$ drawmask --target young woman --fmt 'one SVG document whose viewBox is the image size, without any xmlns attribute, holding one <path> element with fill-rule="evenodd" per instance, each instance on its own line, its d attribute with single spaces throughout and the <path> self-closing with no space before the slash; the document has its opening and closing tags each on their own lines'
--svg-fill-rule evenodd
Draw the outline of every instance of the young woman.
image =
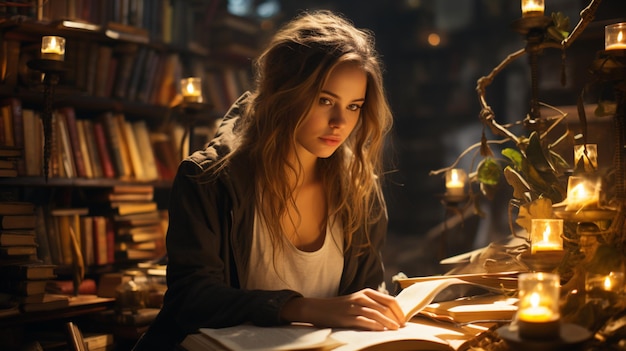
<svg viewBox="0 0 626 351">
<path fill-rule="evenodd" d="M 379 181 L 384 138 L 391 126 L 392 118 L 383 88 L 381 66 L 370 32 L 358 29 L 342 17 L 325 10 L 301 14 L 277 32 L 267 48 L 256 61 L 256 91 L 241 96 L 224 118 L 216 136 L 205 150 L 196 152 L 181 163 L 171 192 L 170 219 L 167 236 L 168 264 L 168 289 L 161 312 L 134 350 L 169 349 L 200 327 L 218 328 L 245 323 L 267 326 L 296 322 L 305 322 L 324 327 L 347 327 L 373 330 L 398 329 L 405 322 L 395 298 L 377 290 L 384 281 L 380 250 L 386 234 L 387 216 Z"/>
</svg>

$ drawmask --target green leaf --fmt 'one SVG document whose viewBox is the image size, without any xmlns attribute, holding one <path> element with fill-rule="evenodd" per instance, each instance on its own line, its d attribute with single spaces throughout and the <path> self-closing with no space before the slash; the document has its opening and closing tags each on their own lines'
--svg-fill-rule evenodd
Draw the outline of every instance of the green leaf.
<svg viewBox="0 0 626 351">
<path fill-rule="evenodd" d="M 500 167 L 496 161 L 492 158 L 488 157 L 481 161 L 478 167 L 477 172 L 477 178 L 479 182 L 488 185 L 498 185 L 500 178 Z"/>
<path fill-rule="evenodd" d="M 518 150 L 511 148 L 506 148 L 501 151 L 502 155 L 509 159 L 512 163 L 514 167 L 518 171 L 522 169 L 523 157 L 523 155 Z"/>
</svg>

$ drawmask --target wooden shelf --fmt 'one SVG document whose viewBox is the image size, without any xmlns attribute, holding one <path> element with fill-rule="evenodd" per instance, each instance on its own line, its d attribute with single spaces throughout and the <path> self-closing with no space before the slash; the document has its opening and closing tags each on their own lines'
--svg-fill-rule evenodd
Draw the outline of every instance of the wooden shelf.
<svg viewBox="0 0 626 351">
<path fill-rule="evenodd" d="M 0 327 L 4 327 L 37 322 L 41 322 L 63 318 L 72 318 L 78 316 L 102 311 L 110 309 L 114 307 L 115 302 L 115 298 L 104 298 L 93 295 L 80 295 L 77 297 L 72 297 L 69 306 L 64 308 L 54 310 L 24 313 L 9 316 L 0 318 Z"/>
<path fill-rule="evenodd" d="M 149 185 L 158 188 L 164 188 L 169 189 L 171 186 L 171 180 L 164 180 L 148 182 L 126 181 L 115 179 L 102 178 L 96 179 L 72 178 L 50 178 L 46 181 L 43 177 L 31 177 L 19 176 L 21 177 L 9 178 L 0 178 L 0 186 L 17 186 L 40 187 L 81 187 L 104 188 L 123 185 Z"/>
</svg>

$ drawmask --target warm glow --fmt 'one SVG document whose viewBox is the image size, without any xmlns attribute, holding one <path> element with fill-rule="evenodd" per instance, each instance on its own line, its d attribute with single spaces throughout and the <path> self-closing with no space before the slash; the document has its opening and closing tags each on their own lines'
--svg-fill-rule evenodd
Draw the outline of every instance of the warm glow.
<svg viewBox="0 0 626 351">
<path fill-rule="evenodd" d="M 570 176 L 568 180 L 568 187 L 566 203 L 566 210 L 574 211 L 575 210 L 581 210 L 587 208 L 596 208 L 599 204 L 599 192 L 600 184 L 598 180 L 594 181 L 584 178 L 585 177 Z"/>
<path fill-rule="evenodd" d="M 543 0 L 522 0 L 521 2 L 522 16 L 525 17 L 543 16 L 544 12 L 545 5 Z"/>
<path fill-rule="evenodd" d="M 199 91 L 197 91 L 192 83 L 193 82 L 188 82 L 188 83 L 185 88 L 186 94 L 184 94 L 182 95 L 189 96 L 197 96 L 199 95 Z"/>
<path fill-rule="evenodd" d="M 605 49 L 608 50 L 622 49 L 626 49 L 626 38 L 624 35 L 624 31 L 626 31 L 626 23 L 616 23 L 605 27 Z"/>
<path fill-rule="evenodd" d="M 432 33 L 428 35 L 428 41 L 429 45 L 435 47 L 440 45 L 441 41 L 441 37 L 436 33 Z"/>
<path fill-rule="evenodd" d="M 604 289 L 608 291 L 610 291 L 612 286 L 612 281 L 610 277 L 608 276 L 606 276 L 604 282 Z"/>
<path fill-rule="evenodd" d="M 190 78 L 185 78 L 181 80 L 181 91 L 183 98 L 185 102 L 193 102 L 195 103 L 202 102 L 202 90 L 201 79 L 197 77 L 188 77 Z"/>
<path fill-rule="evenodd" d="M 533 292 L 528 299 L 530 306 L 520 310 L 519 316 L 520 320 L 531 322 L 546 322 L 554 320 L 554 314 L 551 309 L 546 306 L 541 305 L 541 297 L 539 293 Z"/>
<path fill-rule="evenodd" d="M 446 172 L 446 194 L 456 196 L 463 196 L 465 192 L 464 190 L 466 178 L 467 177 L 465 171 L 462 169 L 451 169 Z"/>
<path fill-rule="evenodd" d="M 586 200 L 590 195 L 586 187 L 585 188 L 585 184 L 582 183 L 577 185 L 568 193 L 568 199 L 574 201 L 579 201 Z"/>
<path fill-rule="evenodd" d="M 531 231 L 531 235 L 530 239 L 531 243 L 531 253 L 535 253 L 541 251 L 559 251 L 563 249 L 563 245 L 561 235 L 563 231 L 563 221 L 558 219 L 532 219 Z"/>
<path fill-rule="evenodd" d="M 558 274 L 540 273 L 525 273 L 520 275 L 518 279 L 519 289 L 519 308 L 518 319 L 529 322 L 544 322 L 553 321 L 559 318 L 559 309 L 558 304 L 560 283 Z"/>
<path fill-rule="evenodd" d="M 61 61 L 64 60 L 65 50 L 65 38 L 54 36 L 45 36 L 42 38 L 41 51 L 41 57 L 44 59 L 48 59 Z"/>
</svg>

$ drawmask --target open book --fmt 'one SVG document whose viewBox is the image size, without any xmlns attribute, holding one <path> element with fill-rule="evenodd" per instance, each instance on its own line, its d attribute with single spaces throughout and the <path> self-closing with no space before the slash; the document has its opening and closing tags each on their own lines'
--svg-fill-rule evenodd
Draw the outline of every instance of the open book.
<svg viewBox="0 0 626 351">
<path fill-rule="evenodd" d="M 461 328 L 453 323 L 442 323 L 414 317 L 433 301 L 438 294 L 449 286 L 459 284 L 473 284 L 456 278 L 423 281 L 410 285 L 399 293 L 396 298 L 408 321 L 405 327 L 392 331 L 366 331 L 346 329 L 317 328 L 309 325 L 296 325 L 273 327 L 261 327 L 246 325 L 218 329 L 201 328 L 198 334 L 189 335 L 180 345 L 190 351 L 219 350 L 227 351 L 318 350 L 352 351 L 363 350 L 371 351 L 384 350 L 441 350 L 454 351 L 467 349 L 469 341 L 488 328 L 475 325 Z"/>
</svg>

